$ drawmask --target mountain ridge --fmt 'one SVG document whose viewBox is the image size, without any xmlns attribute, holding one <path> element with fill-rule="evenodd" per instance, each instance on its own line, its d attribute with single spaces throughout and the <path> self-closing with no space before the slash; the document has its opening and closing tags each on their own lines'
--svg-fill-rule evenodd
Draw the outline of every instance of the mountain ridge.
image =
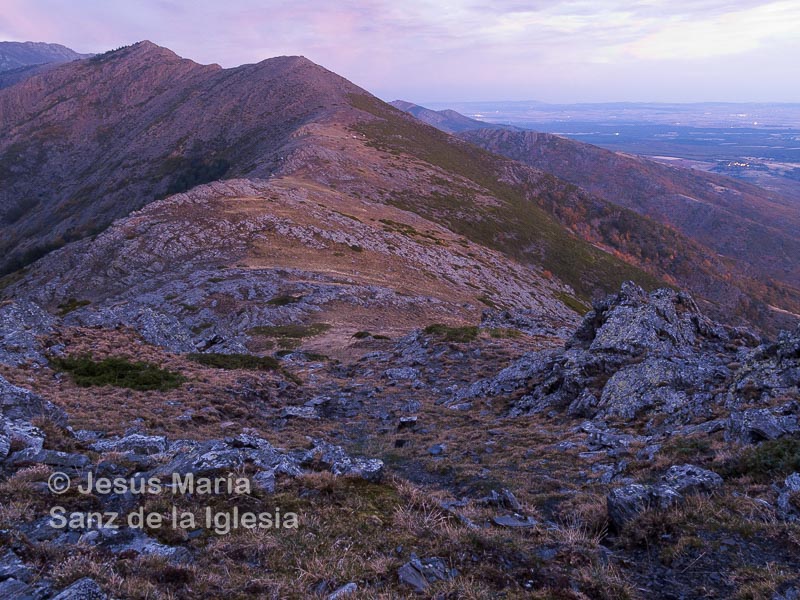
<svg viewBox="0 0 800 600">
<path fill-rule="evenodd" d="M 800 291 L 797 264 L 791 257 L 800 253 L 800 242 L 792 232 L 794 226 L 800 227 L 800 215 L 795 204 L 747 183 L 716 175 L 668 166 L 640 157 L 614 152 L 551 134 L 487 124 L 461 116 L 458 125 L 471 122 L 475 127 L 454 134 L 488 150 L 553 174 L 616 205 L 633 210 L 685 235 L 699 244 L 695 255 L 730 262 L 728 267 L 715 267 L 720 273 L 729 272 L 732 277 L 743 281 L 770 304 L 800 315 Z M 407 102 L 398 105 L 416 113 L 418 117 L 446 131 L 454 129 L 440 111 L 432 111 Z M 681 284 L 697 290 L 704 284 L 697 277 L 680 280 Z M 719 300 L 731 292 L 726 290 L 712 295 Z"/>
<path fill-rule="evenodd" d="M 280 57 L 230 69 L 194 63 L 152 43 L 143 42 L 40 74 L 0 93 L 0 182 L 6 272 L 14 271 L 57 247 L 99 232 L 114 221 L 152 201 L 221 178 L 297 176 L 357 197 L 363 195 L 417 214 L 522 263 L 541 266 L 570 286 L 583 302 L 617 288 L 626 279 L 636 279 L 651 290 L 665 279 L 674 285 L 689 281 L 678 274 L 696 272 L 691 283 L 714 310 L 767 323 L 790 316 L 770 313 L 763 300 L 791 309 L 777 292 L 768 298 L 763 289 L 739 287 L 730 268 L 654 222 L 585 192 L 551 174 L 487 152 L 437 130 L 369 95 L 365 90 L 302 57 Z"/>
</svg>

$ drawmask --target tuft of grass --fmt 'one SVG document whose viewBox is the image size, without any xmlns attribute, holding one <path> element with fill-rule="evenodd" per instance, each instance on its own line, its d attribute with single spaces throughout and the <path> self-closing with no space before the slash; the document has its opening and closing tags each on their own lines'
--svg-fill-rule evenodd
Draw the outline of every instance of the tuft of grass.
<svg viewBox="0 0 800 600">
<path fill-rule="evenodd" d="M 487 330 L 490 336 L 495 339 L 517 339 L 523 336 L 523 332 L 517 329 L 513 328 L 491 328 Z"/>
<path fill-rule="evenodd" d="M 442 324 L 431 324 L 424 329 L 424 333 L 442 338 L 446 342 L 468 343 L 477 339 L 480 329 L 476 326 L 463 326 L 455 327 Z"/>
<path fill-rule="evenodd" d="M 723 477 L 732 478 L 747 476 L 758 482 L 769 482 L 780 476 L 784 476 L 796 471 L 800 471 L 800 439 L 787 437 L 774 440 L 765 441 L 754 447 L 747 448 L 738 456 L 726 462 L 719 471 Z"/>
<path fill-rule="evenodd" d="M 103 386 L 107 385 L 141 391 L 166 391 L 177 388 L 187 380 L 178 373 L 162 369 L 156 365 L 144 362 L 131 362 L 121 357 L 111 357 L 98 361 L 93 360 L 89 355 L 79 356 L 59 357 L 51 360 L 51 364 L 57 369 L 69 373 L 76 384 L 81 387 Z"/>
<path fill-rule="evenodd" d="M 300 339 L 317 336 L 331 329 L 332 325 L 325 323 L 315 323 L 309 325 L 295 324 L 276 326 L 258 326 L 253 328 L 248 332 L 254 335 L 259 335 L 267 337 L 295 339 Z"/>
<path fill-rule="evenodd" d="M 387 340 L 391 339 L 390 337 L 385 335 L 379 334 L 374 334 L 368 331 L 359 331 L 354 334 L 351 337 L 359 340 L 368 339 L 370 338 L 376 340 Z"/>
<path fill-rule="evenodd" d="M 477 298 L 480 302 L 491 308 L 497 308 L 497 304 L 486 294 L 483 294 Z"/>
<path fill-rule="evenodd" d="M 79 300 L 75 298 L 71 298 L 58 305 L 58 315 L 63 317 L 67 314 L 84 306 L 91 304 L 89 300 Z"/>
<path fill-rule="evenodd" d="M 205 353 L 192 353 L 187 355 L 189 359 L 202 365 L 218 369 L 233 370 L 239 369 L 248 370 L 271 371 L 280 369 L 280 363 L 275 358 L 258 356 L 247 354 L 227 354 Z"/>
<path fill-rule="evenodd" d="M 282 295 L 276 296 L 267 301 L 267 305 L 274 306 L 284 306 L 294 304 L 299 302 L 303 299 L 303 295 L 296 296 L 286 294 L 288 295 Z"/>
<path fill-rule="evenodd" d="M 565 292 L 558 292 L 555 297 L 568 307 L 577 313 L 582 316 L 590 311 L 592 308 L 577 298 Z"/>
</svg>

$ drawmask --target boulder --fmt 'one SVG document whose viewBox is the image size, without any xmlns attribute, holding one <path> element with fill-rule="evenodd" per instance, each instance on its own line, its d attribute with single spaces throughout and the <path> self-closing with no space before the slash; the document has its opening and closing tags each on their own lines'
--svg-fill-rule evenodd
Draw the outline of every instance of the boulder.
<svg viewBox="0 0 800 600">
<path fill-rule="evenodd" d="M 416 593 L 424 593 L 429 587 L 433 583 L 437 581 L 445 581 L 450 579 L 458 574 L 456 570 L 448 568 L 445 562 L 440 558 L 436 557 L 424 558 L 420 559 L 416 555 L 412 554 L 410 561 L 401 566 L 398 572 L 398 577 L 401 583 L 410 586 Z"/>
<path fill-rule="evenodd" d="M 106 600 L 107 596 L 102 591 L 98 584 L 93 580 L 87 577 L 78 580 L 53 598 L 51 600 Z"/>
<path fill-rule="evenodd" d="M 595 303 L 568 345 L 579 346 L 589 350 L 632 355 L 673 353 L 690 348 L 695 342 L 700 331 L 707 332 L 713 329 L 709 321 L 703 316 L 690 296 L 667 289 L 660 289 L 648 294 L 633 282 L 628 281 L 622 284 L 620 292 Z"/>
<path fill-rule="evenodd" d="M 619 529 L 645 511 L 656 508 L 665 509 L 678 504 L 682 498 L 678 492 L 666 485 L 654 485 L 630 484 L 623 487 L 612 490 L 607 497 L 607 509 L 609 521 L 613 528 Z"/>
<path fill-rule="evenodd" d="M 515 515 L 504 515 L 500 516 L 496 516 L 492 518 L 492 522 L 496 525 L 502 527 L 516 529 L 523 529 L 532 528 L 538 525 L 538 523 L 533 517 L 522 517 Z"/>
<path fill-rule="evenodd" d="M 357 583 L 351 582 L 338 588 L 334 591 L 326 596 L 326 600 L 339 600 L 355 593 L 358 589 Z"/>
<path fill-rule="evenodd" d="M 0 581 L 12 578 L 22 582 L 30 582 L 33 576 L 33 573 L 12 550 L 8 549 L 0 558 Z"/>
<path fill-rule="evenodd" d="M 25 583 L 14 578 L 10 578 L 0 582 L 0 598 L 18 600 L 40 600 L 43 596 L 37 593 L 36 589 Z"/>
<path fill-rule="evenodd" d="M 8 458 L 8 462 L 16 468 L 40 464 L 44 464 L 58 469 L 67 470 L 79 470 L 84 469 L 91 464 L 89 459 L 86 455 L 49 450 L 39 450 L 38 452 L 33 448 L 28 448 L 14 453 Z"/>
<path fill-rule="evenodd" d="M 650 358 L 638 364 L 626 367 L 616 372 L 604 386 L 599 403 L 599 407 L 605 416 L 621 418 L 627 420 L 633 419 L 645 409 L 655 408 L 668 413 L 674 413 L 688 403 L 690 390 L 700 390 L 703 385 L 702 378 L 692 364 L 685 361 L 661 358 Z"/>
<path fill-rule="evenodd" d="M 11 446 L 11 438 L 6 429 L 0 423 L 0 463 L 8 456 Z"/>
<path fill-rule="evenodd" d="M 134 454 L 143 455 L 156 454 L 165 452 L 168 446 L 167 439 L 163 436 L 150 436 L 139 434 L 132 434 L 122 438 L 114 439 L 101 440 L 91 445 L 91 449 L 97 452 L 130 452 Z"/>
<path fill-rule="evenodd" d="M 350 457 L 342 448 L 321 440 L 313 440 L 314 447 L 305 453 L 300 462 L 305 465 L 317 462 L 323 465 L 336 475 L 343 475 L 356 477 L 373 482 L 378 482 L 382 479 L 384 471 L 384 464 L 382 460 Z"/>
<path fill-rule="evenodd" d="M 721 487 L 723 483 L 722 477 L 712 471 L 688 464 L 671 467 L 662 477 L 662 481 L 680 494 L 684 495 L 695 494 L 706 494 L 711 493 Z"/>
<path fill-rule="evenodd" d="M 270 470 L 262 470 L 253 475 L 251 480 L 254 487 L 266 493 L 271 494 L 275 492 L 276 481 L 274 471 Z"/>
<path fill-rule="evenodd" d="M 38 453 L 43 447 L 45 435 L 42 430 L 27 422 L 21 421 L 7 423 L 5 430 L 15 447 L 20 450 L 25 449 L 31 449 Z"/>
<path fill-rule="evenodd" d="M 64 411 L 30 391 L 12 384 L 0 375 L 0 416 L 11 421 L 29 421 L 37 417 L 46 417 L 61 425 L 66 425 L 67 419 Z"/>
<path fill-rule="evenodd" d="M 391 368 L 384 371 L 383 377 L 392 381 L 413 381 L 419 378 L 419 372 L 417 369 L 410 367 L 400 367 L 396 368 Z"/>
<path fill-rule="evenodd" d="M 221 442 L 204 442 L 195 449 L 179 454 L 169 462 L 155 469 L 151 474 L 156 477 L 169 478 L 174 474 L 184 475 L 191 473 L 197 476 L 207 476 L 234 471 L 244 464 L 244 452 L 239 449 L 229 449 Z"/>
<path fill-rule="evenodd" d="M 800 424 L 798 417 L 800 406 L 797 402 L 792 401 L 780 407 L 753 409 L 731 413 L 727 421 L 726 436 L 727 441 L 737 441 L 744 444 L 752 444 L 767 440 L 777 439 L 788 434 L 794 434 L 800 431 Z"/>
<path fill-rule="evenodd" d="M 42 345 L 38 337 L 51 333 L 55 319 L 35 303 L 24 300 L 17 300 L 12 303 L 0 306 L 0 364 L 11 366 L 17 366 L 27 363 L 32 363 L 40 365 L 47 365 L 48 361 L 44 355 Z"/>
</svg>

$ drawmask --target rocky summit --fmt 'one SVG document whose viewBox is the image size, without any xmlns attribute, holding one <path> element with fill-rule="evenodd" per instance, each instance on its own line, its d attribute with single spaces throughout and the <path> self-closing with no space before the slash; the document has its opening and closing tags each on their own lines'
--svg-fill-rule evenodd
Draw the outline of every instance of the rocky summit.
<svg viewBox="0 0 800 600">
<path fill-rule="evenodd" d="M 772 334 L 776 321 L 752 320 L 770 297 L 736 281 L 737 266 L 704 285 L 681 286 L 680 273 L 714 271 L 714 263 L 671 248 L 698 248 L 669 228 L 537 168 L 494 154 L 430 127 L 305 59 L 289 56 L 233 69 L 193 63 L 147 41 L 28 75 L 0 93 L 0 212 L 5 275 L 0 285 L 0 598 L 50 599 L 155 598 L 770 598 L 800 598 L 800 328 L 785 309 L 787 328 Z M 470 123 L 447 113 L 450 130 L 465 132 Z M 733 292 L 730 304 L 714 303 L 723 289 Z"/>
</svg>

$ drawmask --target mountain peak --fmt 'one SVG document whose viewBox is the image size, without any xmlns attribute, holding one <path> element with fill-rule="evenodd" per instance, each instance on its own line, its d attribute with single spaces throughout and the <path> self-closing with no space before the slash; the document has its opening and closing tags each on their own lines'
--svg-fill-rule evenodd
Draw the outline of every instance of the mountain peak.
<svg viewBox="0 0 800 600">
<path fill-rule="evenodd" d="M 162 57 L 166 59 L 182 59 L 176 53 L 169 49 L 154 43 L 148 40 L 144 40 L 135 43 L 129 46 L 112 51 L 112 53 L 121 52 L 126 56 L 149 56 Z"/>
</svg>

